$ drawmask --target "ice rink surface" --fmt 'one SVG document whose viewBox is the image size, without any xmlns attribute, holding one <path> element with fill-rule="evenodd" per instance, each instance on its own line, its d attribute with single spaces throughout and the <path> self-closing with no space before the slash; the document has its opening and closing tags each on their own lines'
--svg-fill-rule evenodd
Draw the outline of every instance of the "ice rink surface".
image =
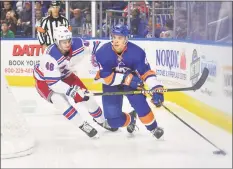
<svg viewBox="0 0 233 169">
<path fill-rule="evenodd" d="M 91 139 L 87 136 L 79 129 L 68 121 L 51 105 L 42 99 L 36 92 L 34 88 L 12 88 L 13 92 L 22 109 L 27 120 L 36 139 L 36 147 L 34 153 L 29 156 L 13 159 L 1 160 L 1 168 L 47 168 L 51 167 L 56 168 L 60 167 L 65 168 L 84 168 L 88 167 L 95 168 L 115 168 L 119 167 L 152 168 L 163 168 L 167 167 L 172 168 L 184 167 L 205 168 L 232 168 L 232 135 L 219 128 L 218 128 L 199 118 L 192 113 L 188 112 L 172 103 L 166 102 L 167 107 L 219 147 L 223 149 L 227 152 L 226 156 L 212 154 L 216 149 L 186 126 L 166 110 L 162 108 L 155 108 L 153 105 L 153 111 L 157 119 L 158 124 L 163 128 L 165 133 L 163 139 L 158 140 L 149 133 L 139 120 L 137 122 L 139 129 L 133 136 L 127 133 L 126 128 L 122 128 L 114 133 L 105 130 L 94 123 L 85 109 L 80 113 L 90 122 L 94 125 L 99 132 L 100 139 Z M 123 110 L 128 113 L 131 109 L 129 104 L 125 99 Z M 101 99 L 97 97 L 97 100 L 101 106 Z"/>
</svg>

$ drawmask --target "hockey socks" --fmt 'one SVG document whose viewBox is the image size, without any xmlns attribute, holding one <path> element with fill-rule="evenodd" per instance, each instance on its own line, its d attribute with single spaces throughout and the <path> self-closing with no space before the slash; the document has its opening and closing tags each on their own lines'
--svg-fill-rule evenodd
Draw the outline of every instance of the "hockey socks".
<svg viewBox="0 0 233 169">
<path fill-rule="evenodd" d="M 94 112 L 90 112 L 89 110 L 89 114 L 94 118 L 97 123 L 101 123 L 100 124 L 105 122 L 105 120 L 104 116 L 100 107 L 98 107 Z"/>
<path fill-rule="evenodd" d="M 72 120 L 78 113 L 76 109 L 72 106 L 70 106 L 63 114 L 68 120 Z M 80 123 L 79 119 L 78 122 L 79 123 Z"/>
</svg>

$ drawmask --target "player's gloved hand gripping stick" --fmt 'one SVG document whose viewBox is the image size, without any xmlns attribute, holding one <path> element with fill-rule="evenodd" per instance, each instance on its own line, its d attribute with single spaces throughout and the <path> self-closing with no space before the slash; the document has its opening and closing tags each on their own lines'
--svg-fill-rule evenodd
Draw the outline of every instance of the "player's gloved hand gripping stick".
<svg viewBox="0 0 233 169">
<path fill-rule="evenodd" d="M 125 91 L 119 92 L 111 92 L 95 93 L 90 93 L 90 95 L 98 96 L 107 95 L 119 95 L 136 94 L 152 94 L 156 92 L 162 93 L 165 92 L 169 92 L 186 91 L 195 91 L 201 88 L 201 87 L 205 82 L 209 74 L 209 70 L 206 68 L 204 68 L 202 74 L 200 78 L 195 85 L 191 86 L 192 87 L 180 88 L 172 88 L 168 89 L 164 88 L 148 90 L 143 90 L 129 91 L 123 92 Z"/>
<path fill-rule="evenodd" d="M 123 80 L 123 85 L 130 86 L 131 88 L 141 90 L 143 86 L 143 81 L 139 77 L 134 75 L 131 71 L 126 71 L 128 72 L 125 72 Z"/>
<path fill-rule="evenodd" d="M 74 99 L 75 98 L 77 97 L 82 98 L 83 101 L 87 101 L 89 98 L 86 94 L 90 93 L 87 91 L 89 90 L 84 89 L 79 86 L 75 85 L 72 85 L 67 92 L 66 95 L 69 96 Z"/>
</svg>

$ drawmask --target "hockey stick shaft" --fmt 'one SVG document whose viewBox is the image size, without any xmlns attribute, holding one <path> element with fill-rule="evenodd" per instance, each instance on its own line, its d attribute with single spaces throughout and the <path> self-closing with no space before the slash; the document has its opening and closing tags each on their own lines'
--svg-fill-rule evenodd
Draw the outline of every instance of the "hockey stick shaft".
<svg viewBox="0 0 233 169">
<path fill-rule="evenodd" d="M 163 104 L 162 103 L 163 108 L 164 108 L 171 114 L 179 120 L 193 131 L 209 143 L 217 149 L 219 150 L 220 154 L 225 155 L 226 155 L 226 152 L 221 149 L 214 144 L 214 143 L 209 140 L 199 132 L 191 126 L 177 115 L 167 107 Z M 148 94 L 151 96 L 152 98 L 152 94 Z"/>
<path fill-rule="evenodd" d="M 172 88 L 168 89 L 152 90 L 143 90 L 129 91 L 123 92 L 125 91 L 119 92 L 109 92 L 97 93 L 93 93 L 91 94 L 95 96 L 112 95 L 120 95 L 137 94 L 152 94 L 156 92 L 164 93 L 165 92 L 170 92 L 185 91 L 189 91 L 193 90 L 194 91 L 199 89 L 205 82 L 208 76 L 209 72 L 210 71 L 206 68 L 204 68 L 203 72 L 200 78 L 194 86 L 185 88 Z"/>
<path fill-rule="evenodd" d="M 226 152 L 221 149 L 208 139 L 195 129 L 182 119 L 173 112 L 163 104 L 161 105 L 170 113 L 184 124 L 197 134 L 213 146 L 217 149 L 223 153 L 223 155 L 226 155 Z"/>
</svg>

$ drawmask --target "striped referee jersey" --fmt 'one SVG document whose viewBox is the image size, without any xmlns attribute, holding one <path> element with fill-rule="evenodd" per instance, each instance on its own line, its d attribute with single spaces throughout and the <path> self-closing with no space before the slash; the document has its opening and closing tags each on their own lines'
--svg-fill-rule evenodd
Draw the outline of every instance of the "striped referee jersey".
<svg viewBox="0 0 233 169">
<path fill-rule="evenodd" d="M 38 28 L 37 26 L 38 38 L 41 45 L 45 45 L 48 46 L 54 43 L 54 38 L 53 40 L 54 34 L 54 28 L 55 28 L 62 25 L 65 26 L 71 31 L 72 28 L 71 27 L 69 24 L 69 22 L 63 15 L 59 15 L 59 17 L 55 18 L 54 19 L 51 15 L 42 19 L 41 24 Z"/>
</svg>

